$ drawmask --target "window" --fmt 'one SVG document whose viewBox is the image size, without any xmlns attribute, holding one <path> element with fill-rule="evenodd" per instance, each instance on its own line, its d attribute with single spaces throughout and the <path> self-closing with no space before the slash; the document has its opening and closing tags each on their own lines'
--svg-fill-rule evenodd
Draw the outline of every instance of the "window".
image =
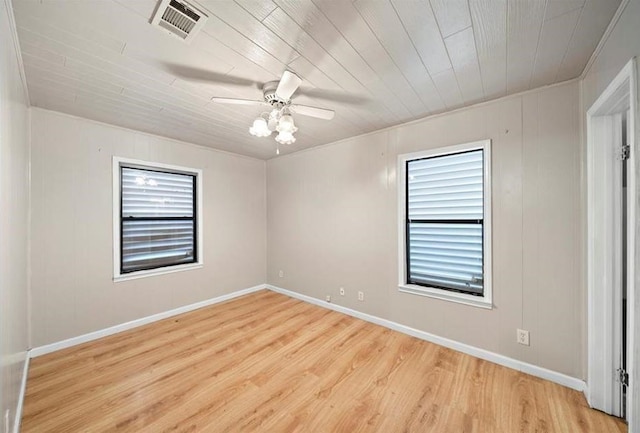
<svg viewBox="0 0 640 433">
<path fill-rule="evenodd" d="M 491 307 L 491 259 L 490 236 L 491 231 L 490 206 L 490 140 L 399 156 L 399 193 L 401 197 L 400 242 L 400 290 L 483 307 Z"/>
<path fill-rule="evenodd" d="M 114 158 L 114 245 L 114 274 L 116 280 L 134 278 L 201 266 L 200 233 L 200 190 L 201 174 L 199 170 L 157 164 L 153 165 L 143 162 Z"/>
</svg>

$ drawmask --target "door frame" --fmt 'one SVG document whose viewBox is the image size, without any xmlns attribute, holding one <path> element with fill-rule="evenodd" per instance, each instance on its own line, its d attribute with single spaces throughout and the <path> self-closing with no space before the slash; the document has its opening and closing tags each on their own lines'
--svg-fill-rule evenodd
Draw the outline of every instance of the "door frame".
<svg viewBox="0 0 640 433">
<path fill-rule="evenodd" d="M 640 297 L 637 291 L 638 279 L 635 269 L 640 269 L 640 248 L 636 243 L 640 238 L 638 232 L 640 225 L 636 220 L 638 206 L 637 174 L 640 167 L 640 157 L 636 141 L 638 124 L 638 100 L 636 59 L 632 58 L 587 111 L 587 271 L 588 293 L 588 371 L 586 396 L 591 407 L 620 416 L 619 384 L 614 373 L 619 364 L 621 348 L 621 254 L 621 217 L 620 194 L 615 195 L 616 188 L 621 190 L 620 177 L 621 164 L 617 161 L 618 149 L 614 148 L 615 127 L 621 107 L 629 107 L 628 123 L 630 154 L 628 165 L 628 199 L 627 220 L 630 225 L 627 231 L 627 329 L 627 371 L 630 376 L 630 385 L 627 389 L 627 405 L 626 410 L 630 433 L 640 433 L 640 395 L 634 367 L 640 359 L 638 333 L 634 331 L 636 321 L 640 316 Z"/>
</svg>

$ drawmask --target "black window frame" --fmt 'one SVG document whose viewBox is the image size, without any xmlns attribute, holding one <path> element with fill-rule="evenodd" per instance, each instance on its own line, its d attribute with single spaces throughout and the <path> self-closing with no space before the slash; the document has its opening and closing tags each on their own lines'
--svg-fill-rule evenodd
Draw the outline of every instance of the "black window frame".
<svg viewBox="0 0 640 433">
<path fill-rule="evenodd" d="M 485 294 L 485 256 L 486 252 L 484 246 L 484 214 L 482 219 L 410 219 L 409 212 L 409 164 L 412 162 L 438 158 L 474 152 L 481 151 L 483 156 L 483 182 L 482 201 L 484 209 L 486 199 L 485 186 L 485 169 L 484 171 L 486 153 L 484 148 L 477 148 L 460 151 L 458 151 L 423 157 L 408 159 L 404 162 L 404 179 L 405 183 L 404 187 L 405 221 L 405 283 L 425 287 L 432 288 L 484 298 Z M 483 284 L 482 292 L 472 291 L 468 291 L 455 287 L 450 287 L 434 284 L 429 284 L 411 279 L 410 237 L 410 224 L 466 224 L 464 225 L 476 224 L 480 225 L 483 242 L 482 256 Z"/>
<path fill-rule="evenodd" d="M 129 275 L 133 273 L 173 267 L 178 266 L 190 265 L 199 263 L 198 250 L 198 173 L 152 167 L 121 162 L 118 169 L 119 177 L 119 225 L 120 229 L 119 236 L 119 257 L 120 261 L 119 266 L 119 272 L 121 276 Z M 183 175 L 192 177 L 193 192 L 192 197 L 193 202 L 192 217 L 123 217 L 123 169 L 132 169 L 151 172 Z M 192 260 L 178 263 L 148 266 L 124 270 L 123 237 L 124 221 L 171 221 L 175 221 L 179 220 L 192 221 L 193 225 L 193 249 Z"/>
</svg>

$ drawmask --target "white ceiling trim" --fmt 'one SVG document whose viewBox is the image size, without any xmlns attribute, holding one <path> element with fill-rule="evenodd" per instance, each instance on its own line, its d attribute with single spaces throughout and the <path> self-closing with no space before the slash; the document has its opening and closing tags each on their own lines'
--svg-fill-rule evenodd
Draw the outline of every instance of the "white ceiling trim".
<svg viewBox="0 0 640 433">
<path fill-rule="evenodd" d="M 278 156 L 275 155 L 267 160 L 284 158 L 326 147 L 335 145 L 352 140 L 365 137 L 392 130 L 399 127 L 408 126 L 430 120 L 450 115 L 461 113 L 470 110 L 513 99 L 519 98 L 527 95 L 539 93 L 547 90 L 577 82 L 581 83 L 582 77 L 576 77 L 565 81 L 539 87 L 504 96 L 486 101 L 482 101 L 471 105 L 462 107 L 448 111 L 426 116 L 422 118 L 412 120 L 404 123 L 393 125 L 387 127 L 331 142 L 307 148 L 302 149 L 298 151 Z"/>
<path fill-rule="evenodd" d="M 255 157 L 208 146 L 202 145 L 165 136 L 113 124 L 83 117 L 59 111 L 36 106 L 30 106 L 31 111 L 35 110 L 50 113 L 64 117 L 80 120 L 94 124 L 119 130 L 163 140 L 178 144 L 185 145 L 201 150 L 210 151 L 236 157 L 264 162 L 267 162 L 264 158 Z"/>
<path fill-rule="evenodd" d="M 20 47 L 14 13 L 11 0 L 4 0 L 5 7 L 7 12 L 12 41 L 15 49 L 20 77 L 27 107 L 31 107 L 26 77 L 22 56 L 22 52 Z"/>
<path fill-rule="evenodd" d="M 589 72 L 600 53 L 604 47 L 610 36 L 612 32 L 630 1 L 631 0 L 622 0 L 616 12 L 605 30 L 602 37 L 588 61 L 579 77 L 580 79 L 584 79 Z"/>
</svg>

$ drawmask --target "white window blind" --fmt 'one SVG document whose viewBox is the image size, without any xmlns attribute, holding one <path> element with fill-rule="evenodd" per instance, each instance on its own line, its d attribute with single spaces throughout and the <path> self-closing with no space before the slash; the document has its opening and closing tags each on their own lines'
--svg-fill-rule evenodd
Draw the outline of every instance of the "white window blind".
<svg viewBox="0 0 640 433">
<path fill-rule="evenodd" d="M 407 277 L 408 283 L 459 291 L 476 295 L 483 295 L 483 190 L 484 180 L 483 149 L 407 161 L 406 171 L 407 177 L 406 241 Z"/>
<path fill-rule="evenodd" d="M 151 170 L 139 168 L 121 166 L 121 273 L 189 263 L 196 262 L 195 175 Z"/>
</svg>

